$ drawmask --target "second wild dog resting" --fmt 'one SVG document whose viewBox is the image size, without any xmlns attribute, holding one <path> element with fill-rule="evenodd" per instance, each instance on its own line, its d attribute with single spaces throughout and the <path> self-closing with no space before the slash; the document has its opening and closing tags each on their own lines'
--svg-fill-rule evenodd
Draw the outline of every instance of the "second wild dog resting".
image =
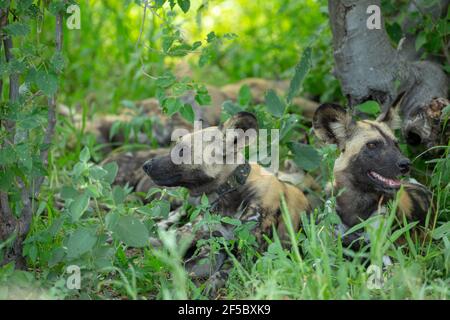
<svg viewBox="0 0 450 320">
<path fill-rule="evenodd" d="M 190 153 L 194 159 L 193 144 L 196 138 L 202 139 L 203 135 L 210 134 L 221 137 L 225 145 L 229 146 L 227 129 L 238 130 L 239 134 L 231 142 L 231 148 L 227 147 L 224 151 L 224 157 L 231 153 L 233 157 L 242 150 L 245 145 L 246 137 L 243 133 L 249 130 L 258 130 L 258 125 L 255 116 L 246 112 L 240 112 L 218 127 L 211 127 L 187 134 L 181 138 L 169 154 L 151 159 L 144 163 L 143 169 L 157 185 L 169 187 L 183 186 L 190 190 L 191 195 L 207 194 L 210 199 L 214 200 L 214 211 L 221 215 L 240 219 L 243 223 L 252 221 L 257 224 L 252 231 L 256 238 L 259 245 L 263 245 L 263 235 L 270 237 L 272 232 L 272 227 L 276 229 L 281 239 L 287 239 L 287 231 L 282 219 L 280 204 L 282 195 L 284 196 L 293 226 L 297 231 L 300 224 L 300 214 L 309 210 L 309 203 L 303 192 L 292 185 L 280 181 L 273 175 L 257 164 L 215 163 L 208 158 L 212 156 L 211 147 L 212 142 L 202 142 L 202 164 L 175 164 L 172 160 L 171 153 L 175 151 L 180 154 Z M 212 283 L 213 287 L 223 286 L 223 281 L 215 278 L 226 276 L 227 271 L 223 272 L 224 259 L 225 255 L 218 259 L 217 265 L 200 268 L 190 261 L 186 266 L 188 270 L 194 278 L 218 280 L 220 284 Z M 223 230 L 223 226 L 214 233 L 230 238 L 230 230 Z M 210 232 L 206 229 L 204 234 L 197 233 L 193 239 L 210 238 Z"/>
<path fill-rule="evenodd" d="M 326 143 L 336 144 L 341 152 L 334 165 L 334 189 L 342 192 L 337 198 L 337 205 L 336 210 L 344 225 L 344 229 L 348 229 L 375 214 L 381 207 L 394 198 L 399 190 L 403 187 L 397 209 L 400 222 L 405 217 L 408 222 L 417 221 L 424 226 L 427 214 L 432 206 L 432 194 L 426 187 L 418 183 L 400 181 L 398 177 L 409 173 L 410 167 L 410 161 L 401 152 L 396 138 L 388 124 L 393 119 L 387 118 L 388 122 L 372 121 L 368 120 L 354 121 L 342 106 L 331 104 L 323 104 L 316 110 L 313 120 L 314 133 Z M 350 237 L 343 242 L 348 244 Z"/>
</svg>

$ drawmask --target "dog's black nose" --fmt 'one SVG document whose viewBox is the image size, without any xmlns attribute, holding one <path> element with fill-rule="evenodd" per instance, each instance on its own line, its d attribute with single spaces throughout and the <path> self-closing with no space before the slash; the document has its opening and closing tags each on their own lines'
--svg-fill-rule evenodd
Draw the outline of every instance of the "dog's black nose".
<svg viewBox="0 0 450 320">
<path fill-rule="evenodd" d="M 399 161 L 398 161 L 397 165 L 400 170 L 401 173 L 404 174 L 408 173 L 409 172 L 411 163 L 409 159 L 403 159 Z"/>
<path fill-rule="evenodd" d="M 145 171 L 148 175 L 150 171 L 151 171 L 153 159 L 150 160 L 146 161 L 143 166 L 144 173 Z"/>
</svg>

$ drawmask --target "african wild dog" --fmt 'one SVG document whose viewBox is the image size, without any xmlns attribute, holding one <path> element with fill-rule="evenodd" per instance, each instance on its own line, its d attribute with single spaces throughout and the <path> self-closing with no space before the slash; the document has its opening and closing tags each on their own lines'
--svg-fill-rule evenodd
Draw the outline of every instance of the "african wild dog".
<svg viewBox="0 0 450 320">
<path fill-rule="evenodd" d="M 282 219 L 280 208 L 281 195 L 284 195 L 293 226 L 297 231 L 300 224 L 300 214 L 309 210 L 309 203 L 303 192 L 292 185 L 282 182 L 258 164 L 216 163 L 205 161 L 200 164 L 175 164 L 172 159 L 171 153 L 166 155 L 154 158 L 145 162 L 143 169 L 157 185 L 169 187 L 181 186 L 189 189 L 191 195 L 207 194 L 213 204 L 213 210 L 218 214 L 239 219 L 243 222 L 255 221 L 256 225 L 252 231 L 255 236 L 260 247 L 264 247 L 263 235 L 270 237 L 272 232 L 272 227 L 276 229 L 281 239 L 287 240 L 287 231 Z M 182 153 L 186 152 L 193 153 L 193 141 L 198 137 L 207 133 L 215 134 L 223 139 L 225 144 L 229 142 L 226 133 L 228 129 L 257 130 L 258 126 L 255 116 L 246 112 L 240 112 L 220 126 L 203 129 L 183 136 L 172 149 Z M 221 286 L 228 271 L 224 269 L 226 256 L 223 252 L 216 266 L 200 267 L 196 264 L 197 260 L 187 259 L 186 267 L 194 278 L 209 279 L 213 287 Z M 226 148 L 224 157 L 231 152 L 233 156 L 242 151 L 246 139 L 245 135 L 239 134 L 231 142 L 232 148 Z M 213 233 L 229 239 L 233 237 L 230 226 L 222 225 Z M 209 149 L 211 142 L 203 142 L 202 151 L 203 158 L 211 156 Z M 195 234 L 194 241 L 203 238 L 210 238 L 210 232 L 206 230 Z M 192 231 L 192 224 L 179 228 L 179 233 Z M 205 247 L 206 255 L 209 250 Z"/>
<path fill-rule="evenodd" d="M 400 181 L 398 177 L 409 173 L 411 162 L 401 152 L 396 138 L 389 125 L 393 125 L 393 117 L 387 117 L 385 122 L 366 120 L 354 121 L 342 106 L 332 104 L 323 104 L 316 111 L 313 120 L 314 133 L 326 143 L 336 144 L 341 152 L 334 165 L 334 189 L 343 191 L 337 198 L 337 211 L 346 229 L 355 225 L 368 218 L 389 201 L 394 198 L 399 190 L 403 186 L 398 205 L 398 215 L 401 222 L 405 216 L 408 221 L 419 221 L 420 225 L 424 225 L 427 214 L 432 205 L 431 198 L 431 192 L 424 186 L 418 183 Z M 347 241 L 351 240 L 350 236 Z"/>
</svg>

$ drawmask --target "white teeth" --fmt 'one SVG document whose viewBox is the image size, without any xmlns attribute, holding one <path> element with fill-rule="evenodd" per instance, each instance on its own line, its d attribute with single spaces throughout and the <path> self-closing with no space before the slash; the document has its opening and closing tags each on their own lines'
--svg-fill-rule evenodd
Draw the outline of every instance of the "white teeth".
<svg viewBox="0 0 450 320">
<path fill-rule="evenodd" d="M 370 175 L 374 178 L 386 184 L 391 187 L 396 187 L 400 186 L 400 181 L 389 179 L 384 177 L 377 173 L 373 171 L 370 171 Z"/>
</svg>

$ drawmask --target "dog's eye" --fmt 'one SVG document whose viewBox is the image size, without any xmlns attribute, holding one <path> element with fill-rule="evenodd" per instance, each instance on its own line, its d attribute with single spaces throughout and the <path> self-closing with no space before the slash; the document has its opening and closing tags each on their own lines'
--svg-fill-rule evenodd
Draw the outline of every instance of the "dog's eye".
<svg viewBox="0 0 450 320">
<path fill-rule="evenodd" d="M 373 142 L 370 142 L 366 144 L 367 148 L 371 149 L 372 150 L 377 148 L 377 143 Z"/>
<path fill-rule="evenodd" d="M 179 157 L 183 157 L 184 153 L 184 149 L 182 147 L 179 151 Z"/>
</svg>

